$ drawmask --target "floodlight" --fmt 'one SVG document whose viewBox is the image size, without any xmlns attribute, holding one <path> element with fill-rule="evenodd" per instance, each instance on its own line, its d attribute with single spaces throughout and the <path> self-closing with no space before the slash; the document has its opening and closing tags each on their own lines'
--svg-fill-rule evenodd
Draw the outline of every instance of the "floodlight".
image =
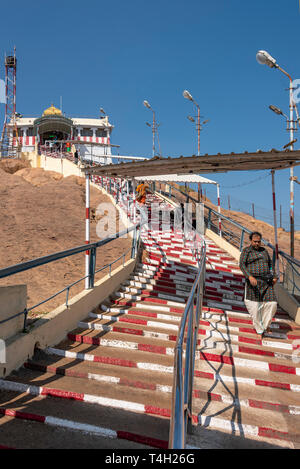
<svg viewBox="0 0 300 469">
<path fill-rule="evenodd" d="M 256 56 L 257 62 L 264 65 L 268 65 L 271 68 L 275 67 L 279 67 L 278 66 L 275 59 L 267 52 L 263 50 L 261 50 L 257 52 Z"/>
<path fill-rule="evenodd" d="M 193 99 L 190 93 L 186 90 L 184 90 L 183 93 L 183 95 L 185 98 L 190 100 L 193 101 Z"/>
</svg>

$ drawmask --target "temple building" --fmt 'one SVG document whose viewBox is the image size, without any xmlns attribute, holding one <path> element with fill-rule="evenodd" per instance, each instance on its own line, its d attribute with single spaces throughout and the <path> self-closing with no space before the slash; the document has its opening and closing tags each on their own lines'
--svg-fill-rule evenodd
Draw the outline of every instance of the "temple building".
<svg viewBox="0 0 300 469">
<path fill-rule="evenodd" d="M 108 116 L 104 116 L 99 118 L 88 118 L 66 117 L 61 110 L 52 105 L 44 111 L 41 117 L 25 117 L 17 115 L 16 120 L 17 130 L 20 148 L 20 152 L 29 152 L 37 149 L 40 152 L 54 148 L 58 153 L 66 141 L 74 143 L 82 158 L 103 163 L 110 163 L 111 150 L 110 141 L 110 137 L 113 127 L 108 120 Z M 14 140 L 14 145 L 16 145 L 16 134 Z"/>
</svg>

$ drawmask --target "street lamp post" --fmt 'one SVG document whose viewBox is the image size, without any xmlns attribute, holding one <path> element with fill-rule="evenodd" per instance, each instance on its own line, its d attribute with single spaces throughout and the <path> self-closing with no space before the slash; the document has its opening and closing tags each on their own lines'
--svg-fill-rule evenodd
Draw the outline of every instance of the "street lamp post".
<svg viewBox="0 0 300 469">
<path fill-rule="evenodd" d="M 155 155 L 155 133 L 157 133 L 157 136 L 159 148 L 159 154 L 161 155 L 159 140 L 158 133 L 158 128 L 159 124 L 156 123 L 155 116 L 155 112 L 151 107 L 151 106 L 147 100 L 144 100 L 143 102 L 144 106 L 151 110 L 153 113 L 153 119 L 152 126 L 148 123 L 145 124 L 152 128 L 153 140 L 152 148 L 153 158 Z"/>
<path fill-rule="evenodd" d="M 198 144 L 198 156 L 200 156 L 200 133 L 201 129 L 200 118 L 200 107 L 196 101 L 193 98 L 189 92 L 190 91 L 184 90 L 183 93 L 184 98 L 185 98 L 191 101 L 196 106 L 197 110 L 197 116 L 195 116 L 197 119 L 197 126 Z M 191 122 L 195 122 L 195 121 L 192 116 L 188 116 L 188 118 Z M 203 124 L 207 123 L 208 121 L 209 120 L 205 121 L 204 120 Z"/>
<path fill-rule="evenodd" d="M 289 129 L 289 119 L 287 115 L 282 112 L 282 110 L 277 107 L 273 105 L 270 105 L 269 108 L 271 110 L 278 115 L 282 115 L 286 120 L 287 128 L 288 131 Z M 295 138 L 285 145 L 282 147 L 285 149 L 291 146 L 298 141 L 297 140 L 296 138 Z M 294 179 L 295 181 L 295 176 Z M 295 130 L 297 130 L 296 128 Z"/>
<path fill-rule="evenodd" d="M 256 58 L 258 63 L 269 66 L 270 68 L 274 68 L 278 69 L 288 77 L 290 82 L 289 93 L 289 97 L 290 117 L 288 122 L 289 124 L 288 128 L 290 136 L 290 148 L 293 152 L 294 134 L 294 122 L 294 107 L 296 110 L 296 105 L 293 99 L 293 87 L 292 85 L 293 81 L 290 75 L 278 65 L 275 59 L 267 52 L 263 50 L 257 51 Z M 290 169 L 290 255 L 294 258 L 294 169 L 292 166 Z"/>
</svg>

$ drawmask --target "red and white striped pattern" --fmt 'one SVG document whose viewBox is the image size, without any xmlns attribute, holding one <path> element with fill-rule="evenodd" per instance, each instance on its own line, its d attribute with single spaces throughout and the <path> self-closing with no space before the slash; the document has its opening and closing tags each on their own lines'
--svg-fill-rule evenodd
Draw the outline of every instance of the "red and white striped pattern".
<svg viewBox="0 0 300 469">
<path fill-rule="evenodd" d="M 48 398 L 73 399 L 94 406 L 104 406 L 128 411 L 128 418 L 136 413 L 165 418 L 170 418 L 174 350 L 179 326 L 188 296 L 197 272 L 197 265 L 191 253 L 192 245 L 178 233 L 155 230 L 142 230 L 142 239 L 146 253 L 142 263 L 137 263 L 135 270 L 113 295 L 79 322 L 76 329 L 68 333 L 65 343 L 45 349 L 46 358 L 27 362 L 24 367 L 32 373 L 51 373 L 52 378 L 49 387 L 32 386 L 32 379 L 26 384 L 15 375 L 0 383 L 0 387 L 11 386 L 11 392 L 24 392 Z M 194 374 L 193 411 L 193 422 L 221 431 L 291 447 L 300 440 L 300 432 L 290 430 L 288 426 L 299 419 L 300 407 L 296 401 L 300 388 L 300 364 L 293 360 L 299 349 L 295 341 L 300 337 L 300 328 L 279 308 L 271 324 L 273 336 L 262 338 L 257 335 L 243 302 L 245 281 L 235 260 L 207 238 L 206 287 L 202 316 L 199 323 Z M 143 428 L 134 433 L 139 442 L 143 440 Z M 229 409 L 241 413 L 239 424 Z M 66 379 L 61 387 L 55 381 L 60 375 Z M 70 377 L 76 380 L 76 389 L 69 387 Z M 110 430 L 102 434 L 115 439 L 118 432 L 111 434 Z M 200 446 L 194 437 L 190 437 L 194 447 Z M 151 437 L 159 441 L 166 441 L 156 434 Z M 103 178 L 104 185 L 108 188 L 109 178 Z M 120 202 L 127 212 L 127 200 Z M 49 422 L 61 422 L 49 415 Z M 269 422 L 264 427 L 258 422 L 261 415 L 261 421 Z M 92 392 L 88 392 L 90 385 L 97 385 Z M 84 387 L 79 386 L 82 379 L 85 383 Z M 148 203 L 156 199 L 150 196 Z M 94 182 L 101 184 L 101 178 Z M 62 426 L 67 427 L 62 418 Z"/>
<path fill-rule="evenodd" d="M 34 136 L 27 136 L 25 137 L 18 137 L 19 143 L 22 147 L 31 146 L 35 146 L 36 141 L 36 137 Z M 17 146 L 17 140 L 15 136 L 13 139 L 13 146 Z"/>
<path fill-rule="evenodd" d="M 47 425 L 55 427 L 73 430 L 91 434 L 111 439 L 122 439 L 156 448 L 168 449 L 168 442 L 166 441 L 136 434 L 120 430 L 114 430 L 107 428 L 86 424 L 80 422 L 48 416 L 20 411 L 8 408 L 0 408 L 0 415 L 3 415 L 18 419 L 37 422 Z M 12 447 L 0 446 L 0 449 L 10 449 Z"/>
<path fill-rule="evenodd" d="M 81 136 L 76 136 L 78 137 L 74 137 L 73 140 L 79 140 L 83 142 L 92 143 L 97 143 L 110 144 L 110 139 L 109 137 L 105 137 Z"/>
</svg>

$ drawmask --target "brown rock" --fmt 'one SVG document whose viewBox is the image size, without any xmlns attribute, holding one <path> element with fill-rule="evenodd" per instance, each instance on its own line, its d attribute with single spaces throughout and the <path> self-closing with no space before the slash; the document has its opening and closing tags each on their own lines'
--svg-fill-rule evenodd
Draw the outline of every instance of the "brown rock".
<svg viewBox="0 0 300 469">
<path fill-rule="evenodd" d="M 79 177 L 73 176 L 62 178 L 60 174 L 37 169 L 29 168 L 21 161 L 13 160 L 8 162 L 0 161 L 0 268 L 16 264 L 70 248 L 85 244 L 85 181 Z M 0 285 L 10 285 L 24 283 L 28 284 L 28 308 L 43 300 L 81 278 L 85 275 L 85 252 L 77 255 L 14 275 L 0 280 Z M 97 250 L 97 269 L 112 261 L 131 248 L 131 237 L 127 239 L 117 239 Z M 111 203 L 109 198 L 96 189 L 91 187 L 90 201 L 91 207 L 95 213 L 98 206 L 101 202 Z M 66 297 L 65 293 L 42 305 L 31 314 L 37 315 L 37 312 L 48 312 L 64 302 Z M 95 242 L 100 239 L 96 232 L 97 222 L 91 223 L 91 242 Z M 70 298 L 84 289 L 84 280 L 70 290 Z M 97 274 L 96 281 L 108 272 L 106 268 L 104 272 Z M 120 225 L 117 216 L 117 230 L 125 228 Z M 102 238 L 108 237 L 104 232 Z"/>
</svg>

